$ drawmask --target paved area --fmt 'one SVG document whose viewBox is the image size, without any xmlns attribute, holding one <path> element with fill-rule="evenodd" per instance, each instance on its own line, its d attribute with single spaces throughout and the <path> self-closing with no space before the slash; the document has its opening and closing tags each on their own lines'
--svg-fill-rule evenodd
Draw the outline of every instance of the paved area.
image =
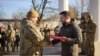
<svg viewBox="0 0 100 56">
<path fill-rule="evenodd" d="M 42 55 L 45 56 L 61 56 L 59 55 Z M 3 55 L 6 56 L 20 56 L 18 55 Z"/>
<path fill-rule="evenodd" d="M 60 52 L 61 48 L 60 49 L 60 44 L 59 44 L 54 47 L 45 47 L 43 53 L 44 55 L 42 56 L 60 56 Z M 95 56 L 100 56 L 100 40 L 99 42 L 95 42 Z M 8 55 L 3 55 L 6 56 L 20 56 L 18 54 L 20 53 L 16 52 L 15 53 L 11 53 Z"/>
</svg>

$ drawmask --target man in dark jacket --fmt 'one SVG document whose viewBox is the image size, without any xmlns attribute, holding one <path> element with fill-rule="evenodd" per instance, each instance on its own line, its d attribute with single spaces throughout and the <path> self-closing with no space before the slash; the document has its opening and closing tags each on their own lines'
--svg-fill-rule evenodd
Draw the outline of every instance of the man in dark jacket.
<svg viewBox="0 0 100 56">
<path fill-rule="evenodd" d="M 71 22 L 71 18 L 69 12 L 65 11 L 64 11 L 60 13 L 60 19 L 62 23 L 62 26 L 58 35 L 61 36 L 67 37 L 65 38 L 67 39 L 62 41 L 61 40 L 62 46 L 61 56 L 78 56 L 79 52 L 79 48 L 78 48 L 80 44 L 82 41 L 82 35 L 79 27 L 73 23 Z M 59 40 L 54 40 L 52 41 L 53 45 L 58 44 L 56 43 L 60 42 Z"/>
<path fill-rule="evenodd" d="M 2 49 L 3 47 L 3 52 L 5 52 L 6 42 L 6 35 L 5 30 L 2 26 L 0 29 L 1 41 L 0 39 L 1 45 Z"/>
</svg>

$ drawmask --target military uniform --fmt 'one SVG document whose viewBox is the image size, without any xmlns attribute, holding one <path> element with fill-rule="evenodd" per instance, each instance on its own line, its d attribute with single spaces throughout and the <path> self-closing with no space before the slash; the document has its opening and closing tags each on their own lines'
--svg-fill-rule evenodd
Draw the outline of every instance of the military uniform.
<svg viewBox="0 0 100 56">
<path fill-rule="evenodd" d="M 82 45 L 83 45 L 83 48 L 82 48 L 85 53 L 89 56 L 94 56 L 95 47 L 94 46 L 95 34 L 96 28 L 96 24 L 91 21 L 87 22 L 83 24 L 80 25 L 80 27 L 81 27 L 83 31 L 81 32 L 83 32 L 83 36 L 85 40 Z"/>
<path fill-rule="evenodd" d="M 8 26 L 12 28 L 8 29 L 6 33 L 7 33 L 7 52 L 11 51 L 10 50 L 11 47 L 13 52 L 14 51 L 15 51 L 14 43 L 15 39 L 15 30 L 10 26 Z"/>
<path fill-rule="evenodd" d="M 3 48 L 1 47 L 1 43 L 0 45 L 0 56 L 3 56 Z"/>
<path fill-rule="evenodd" d="M 86 55 L 86 54 L 87 46 L 86 48 L 87 42 L 86 44 L 87 40 L 86 37 L 86 33 L 84 32 L 85 28 L 85 24 L 84 23 L 80 23 L 79 26 L 81 28 L 83 41 L 81 45 L 82 52 L 81 53 L 82 55 Z"/>
<path fill-rule="evenodd" d="M 33 22 L 26 19 L 25 18 L 22 22 L 21 29 L 21 38 L 20 42 L 21 40 L 20 45 L 20 56 L 41 56 L 41 50 L 44 38 L 41 33 L 39 29 L 36 25 L 36 24 L 33 23 Z"/>
<path fill-rule="evenodd" d="M 48 45 L 50 44 L 50 38 L 48 38 L 48 35 L 50 35 L 50 31 L 52 31 L 47 27 L 46 26 L 43 30 L 45 39 L 44 40 L 47 46 Z"/>
<path fill-rule="evenodd" d="M 58 36 L 59 30 L 59 26 L 56 26 L 54 30 L 56 36 L 57 34 Z"/>
<path fill-rule="evenodd" d="M 1 45 L 1 33 L 0 35 L 0 56 L 3 56 L 3 49 Z"/>
</svg>

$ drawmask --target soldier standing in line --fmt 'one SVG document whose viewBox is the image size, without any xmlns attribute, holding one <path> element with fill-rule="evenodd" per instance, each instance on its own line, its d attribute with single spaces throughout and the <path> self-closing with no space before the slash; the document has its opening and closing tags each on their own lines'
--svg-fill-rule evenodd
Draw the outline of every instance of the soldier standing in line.
<svg viewBox="0 0 100 56">
<path fill-rule="evenodd" d="M 59 34 L 59 26 L 56 26 L 54 30 L 56 36 L 57 35 Z"/>
<path fill-rule="evenodd" d="M 16 37 L 16 39 L 14 43 L 15 47 L 15 51 L 17 51 L 18 53 L 20 41 L 20 34 L 18 29 L 14 30 L 16 31 L 15 39 Z"/>
<path fill-rule="evenodd" d="M 50 31 L 51 31 L 47 24 L 46 25 L 43 30 L 45 39 L 44 40 L 47 45 L 51 44 L 50 39 L 49 37 L 48 39 L 48 35 L 50 35 Z"/>
<path fill-rule="evenodd" d="M 1 46 L 1 42 L 0 44 L 0 56 L 3 56 L 3 48 Z"/>
<path fill-rule="evenodd" d="M 79 54 L 84 55 L 86 55 L 86 49 L 87 51 L 86 46 L 86 41 L 87 41 L 86 37 L 86 33 L 84 32 L 85 28 L 85 24 L 84 26 L 85 22 L 85 19 L 83 15 L 82 14 L 82 18 L 81 16 L 79 27 L 81 28 L 83 41 L 82 40 L 81 48 L 82 52 Z"/>
<path fill-rule="evenodd" d="M 0 41 L 1 41 L 1 45 L 3 49 L 4 54 L 5 53 L 6 41 L 6 35 L 5 30 L 2 26 L 0 29 L 1 40 Z"/>
<path fill-rule="evenodd" d="M 0 56 L 3 56 L 3 48 L 1 44 L 1 39 L 2 37 L 0 33 Z M 1 30 L 1 29 L 0 28 L 0 30 Z"/>
<path fill-rule="evenodd" d="M 86 12 L 84 15 L 84 22 L 85 20 L 84 24 L 81 24 L 80 27 L 81 27 L 83 31 L 82 31 L 84 34 L 84 39 L 86 40 L 83 46 L 86 48 L 84 49 L 83 47 L 83 49 L 85 52 L 87 56 L 94 56 L 95 49 L 94 44 L 95 37 L 96 25 L 93 21 L 91 17 L 90 13 Z"/>
<path fill-rule="evenodd" d="M 14 44 L 15 40 L 15 31 L 12 26 L 13 25 L 8 25 L 8 29 L 6 33 L 7 35 L 7 51 L 9 54 L 10 48 L 13 53 L 15 50 Z"/>
</svg>

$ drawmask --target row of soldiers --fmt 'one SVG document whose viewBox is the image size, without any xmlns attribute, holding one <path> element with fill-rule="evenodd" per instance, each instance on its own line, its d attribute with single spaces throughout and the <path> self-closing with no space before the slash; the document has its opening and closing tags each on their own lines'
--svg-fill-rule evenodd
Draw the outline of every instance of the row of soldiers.
<svg viewBox="0 0 100 56">
<path fill-rule="evenodd" d="M 18 50 L 20 38 L 17 30 L 13 30 L 15 29 L 11 26 L 13 25 L 8 25 L 8 29 L 6 30 L 2 27 L 0 27 L 0 43 L 2 51 L 2 54 L 9 53 L 10 51 L 14 52 L 16 48 L 16 51 L 18 51 Z"/>
</svg>

